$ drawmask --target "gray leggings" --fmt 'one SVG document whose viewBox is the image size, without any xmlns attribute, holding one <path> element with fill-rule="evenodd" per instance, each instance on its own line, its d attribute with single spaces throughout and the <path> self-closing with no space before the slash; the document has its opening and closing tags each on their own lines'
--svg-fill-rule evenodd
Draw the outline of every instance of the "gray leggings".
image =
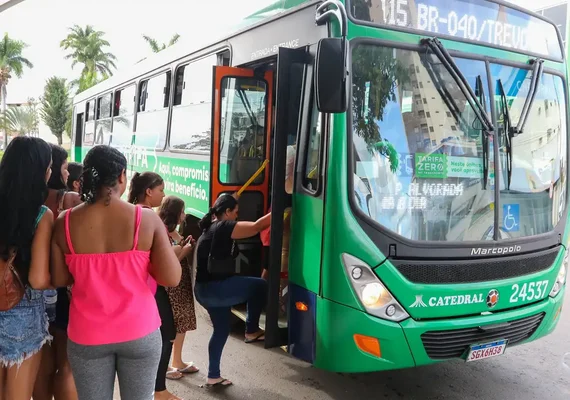
<svg viewBox="0 0 570 400">
<path fill-rule="evenodd" d="M 115 375 L 118 375 L 121 400 L 154 400 L 154 388 L 158 365 L 161 354 L 162 343 L 161 332 L 157 330 L 149 335 L 137 340 L 122 343 L 96 346 L 86 346 L 77 344 L 69 340 L 67 351 L 77 390 L 79 400 L 113 400 Z"/>
</svg>

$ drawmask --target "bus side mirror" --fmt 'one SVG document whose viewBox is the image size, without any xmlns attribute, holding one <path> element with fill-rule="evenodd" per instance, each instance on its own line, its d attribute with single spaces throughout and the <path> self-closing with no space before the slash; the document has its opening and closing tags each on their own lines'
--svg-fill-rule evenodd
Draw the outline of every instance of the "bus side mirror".
<svg viewBox="0 0 570 400">
<path fill-rule="evenodd" d="M 347 94 L 347 72 L 345 67 L 347 50 L 346 45 L 346 40 L 339 38 L 325 38 L 320 40 L 318 45 L 315 66 L 315 94 L 318 111 L 325 113 L 341 113 L 346 111 L 348 99 Z"/>
</svg>

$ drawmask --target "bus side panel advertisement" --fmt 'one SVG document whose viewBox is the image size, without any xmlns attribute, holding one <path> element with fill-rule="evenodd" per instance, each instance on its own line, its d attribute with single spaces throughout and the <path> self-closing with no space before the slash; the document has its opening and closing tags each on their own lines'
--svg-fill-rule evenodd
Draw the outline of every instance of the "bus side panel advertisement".
<svg viewBox="0 0 570 400">
<path fill-rule="evenodd" d="M 127 157 L 129 168 L 127 177 L 130 181 L 134 172 L 139 172 L 152 171 L 159 174 L 164 179 L 165 185 L 165 191 L 167 195 L 174 195 L 180 197 L 185 203 L 186 209 L 186 213 L 201 217 L 206 213 L 209 207 L 209 193 L 210 165 L 209 161 L 185 158 L 177 158 L 164 156 L 151 149 L 134 146 L 130 146 L 120 149 Z"/>
</svg>

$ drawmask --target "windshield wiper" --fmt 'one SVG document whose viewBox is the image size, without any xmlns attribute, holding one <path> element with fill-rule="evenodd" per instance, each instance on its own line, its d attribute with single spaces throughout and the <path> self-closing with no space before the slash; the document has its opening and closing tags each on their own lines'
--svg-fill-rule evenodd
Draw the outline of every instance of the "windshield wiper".
<svg viewBox="0 0 570 400">
<path fill-rule="evenodd" d="M 482 146 L 483 168 L 483 190 L 486 190 L 488 176 L 489 158 L 488 160 L 489 137 L 488 133 L 486 131 L 482 131 Z M 480 96 L 480 102 L 484 105 L 486 104 L 486 100 L 485 93 L 482 80 L 479 74 L 476 79 L 476 90 Z"/>
<path fill-rule="evenodd" d="M 505 143 L 507 167 L 507 190 L 510 190 L 512 178 L 513 153 L 512 146 L 512 138 L 524 132 L 524 128 L 531 110 L 538 88 L 543 69 L 543 59 L 537 58 L 531 61 L 533 65 L 532 76 L 528 94 L 525 100 L 521 114 L 516 126 L 512 126 L 512 121 L 510 115 L 509 106 L 504 86 L 501 79 L 498 80 L 498 88 L 500 92 L 501 102 L 501 111 L 503 118 L 504 132 L 503 132 Z"/>
<path fill-rule="evenodd" d="M 543 59 L 537 58 L 531 61 L 533 65 L 532 76 L 529 91 L 525 100 L 521 114 L 516 126 L 512 128 L 509 133 L 513 138 L 519 134 L 523 133 L 526 122 L 530 114 L 531 108 L 538 90 L 538 86 L 543 70 Z"/>
<path fill-rule="evenodd" d="M 472 108 L 476 116 L 480 121 L 483 126 L 483 131 L 490 132 L 494 130 L 493 124 L 491 119 L 477 98 L 471 87 L 451 56 L 440 41 L 436 38 L 430 38 L 428 39 L 422 39 L 420 43 L 430 49 L 437 57 L 445 68 L 446 68 Z"/>
<path fill-rule="evenodd" d="M 497 81 L 501 102 L 501 112 L 503 119 L 503 125 L 504 127 L 503 132 L 505 143 L 506 152 L 507 168 L 507 190 L 510 190 L 511 181 L 512 177 L 512 148 L 511 137 L 513 128 L 510 116 L 509 107 L 505 91 L 501 79 Z"/>
<path fill-rule="evenodd" d="M 494 130 L 493 122 L 471 87 L 451 56 L 440 41 L 436 38 L 430 38 L 428 39 L 422 39 L 420 43 L 433 52 L 451 76 L 464 96 L 467 101 L 470 105 L 477 119 L 481 122 L 483 139 L 482 141 L 484 162 L 483 160 L 483 189 L 486 189 L 486 184 L 488 177 L 488 137 Z M 479 76 L 476 84 L 482 96 L 483 103 L 485 101 L 483 85 Z M 448 100 L 444 98 L 444 102 L 453 101 L 455 104 L 455 109 L 459 110 L 454 98 L 451 95 Z"/>
</svg>

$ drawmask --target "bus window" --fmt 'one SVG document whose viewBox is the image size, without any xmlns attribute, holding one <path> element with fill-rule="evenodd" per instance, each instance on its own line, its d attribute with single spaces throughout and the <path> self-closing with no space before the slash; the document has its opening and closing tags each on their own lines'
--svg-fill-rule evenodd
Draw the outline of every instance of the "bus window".
<svg viewBox="0 0 570 400">
<path fill-rule="evenodd" d="M 266 156 L 266 126 L 265 122 L 266 116 L 267 100 L 265 95 L 267 83 L 254 78 L 245 78 L 223 77 L 221 84 L 222 97 L 221 102 L 221 116 L 220 153 L 219 158 L 220 166 L 219 179 L 221 183 L 238 185 L 243 184 L 256 172 L 263 162 Z M 255 179 L 254 184 L 260 184 L 264 179 L 264 171 Z"/>
<path fill-rule="evenodd" d="M 190 151 L 210 151 L 211 138 L 212 82 L 211 84 L 212 68 L 217 62 L 217 56 L 213 55 L 184 66 L 179 67 L 176 72 L 176 82 L 170 134 L 170 149 Z"/>
<path fill-rule="evenodd" d="M 316 102 L 312 111 L 311 120 L 310 131 L 307 139 L 308 141 L 306 149 L 304 169 L 303 180 L 303 186 L 312 192 L 318 191 L 320 172 L 320 162 L 322 151 L 322 136 L 321 113 L 317 110 Z"/>
<path fill-rule="evenodd" d="M 112 97 L 112 93 L 109 93 L 102 96 L 97 99 L 97 120 L 95 126 L 96 135 L 95 138 L 95 144 L 110 144 L 111 122 L 111 115 Z"/>
<path fill-rule="evenodd" d="M 115 92 L 115 97 L 113 113 L 113 123 L 112 127 L 113 139 L 113 145 L 122 146 L 127 146 L 131 144 L 132 139 L 136 89 L 135 85 L 130 85 Z"/>
<path fill-rule="evenodd" d="M 93 145 L 94 143 L 95 121 L 94 123 L 95 115 L 95 101 L 94 99 L 87 102 L 86 107 L 86 115 L 85 120 L 86 118 L 84 137 L 84 145 Z"/>
<path fill-rule="evenodd" d="M 139 101 L 139 110 L 137 116 L 137 120 L 135 142 L 137 146 L 162 150 L 165 146 L 168 120 L 168 110 L 170 93 L 171 77 L 171 72 L 169 71 L 144 81 L 140 83 L 141 87 Z"/>
<path fill-rule="evenodd" d="M 101 119 L 110 118 L 111 116 L 112 93 L 109 93 L 105 95 L 98 98 L 97 101 L 98 105 L 97 110 L 97 120 Z"/>
</svg>

